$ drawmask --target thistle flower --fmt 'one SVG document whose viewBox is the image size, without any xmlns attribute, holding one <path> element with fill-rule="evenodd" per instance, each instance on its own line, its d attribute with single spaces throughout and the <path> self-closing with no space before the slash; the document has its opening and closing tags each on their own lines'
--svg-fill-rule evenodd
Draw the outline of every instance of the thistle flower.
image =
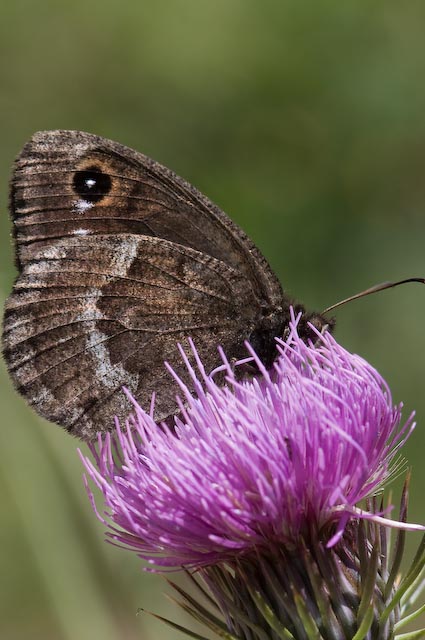
<svg viewBox="0 0 425 640">
<path fill-rule="evenodd" d="M 106 516 L 98 515 L 107 526 L 110 540 L 135 552 L 157 568 L 187 568 L 203 579 L 224 619 L 224 623 L 184 592 L 182 605 L 223 637 L 262 640 L 268 638 L 392 638 L 402 609 L 394 587 L 400 552 L 391 568 L 387 559 L 387 539 L 382 525 L 396 524 L 400 529 L 416 527 L 405 523 L 406 492 L 400 522 L 392 523 L 373 498 L 399 467 L 398 451 L 414 428 L 413 414 L 401 424 L 401 405 L 394 406 L 388 387 L 377 371 L 361 358 L 342 349 L 330 334 L 318 335 L 316 345 L 305 344 L 298 335 L 294 320 L 287 342 L 277 340 L 279 355 L 272 370 L 267 372 L 251 349 L 251 359 L 263 375 L 248 380 L 236 374 L 245 363 L 231 367 L 222 354 L 227 386 L 218 386 L 203 369 L 192 343 L 196 372 L 182 349 L 182 357 L 196 386 L 197 398 L 193 398 L 181 381 L 180 386 L 185 401 L 173 428 L 158 427 L 151 416 L 134 403 L 135 414 L 124 427 L 117 425 L 116 439 L 105 435 L 92 450 L 95 463 L 84 457 L 85 468 L 105 497 Z M 367 499 L 369 508 L 360 509 L 358 503 Z M 424 562 L 421 554 L 415 568 Z"/>
</svg>

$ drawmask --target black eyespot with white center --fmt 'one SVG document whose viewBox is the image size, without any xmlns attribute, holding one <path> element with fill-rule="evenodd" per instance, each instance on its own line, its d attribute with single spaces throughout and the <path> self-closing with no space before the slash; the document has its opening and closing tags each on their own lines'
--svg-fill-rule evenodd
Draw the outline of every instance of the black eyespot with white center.
<svg viewBox="0 0 425 640">
<path fill-rule="evenodd" d="M 98 202 L 104 198 L 111 190 L 112 182 L 110 176 L 102 171 L 100 167 L 94 165 L 82 170 L 76 172 L 73 179 L 73 187 L 75 192 L 83 199 L 87 202 L 93 204 Z"/>
</svg>

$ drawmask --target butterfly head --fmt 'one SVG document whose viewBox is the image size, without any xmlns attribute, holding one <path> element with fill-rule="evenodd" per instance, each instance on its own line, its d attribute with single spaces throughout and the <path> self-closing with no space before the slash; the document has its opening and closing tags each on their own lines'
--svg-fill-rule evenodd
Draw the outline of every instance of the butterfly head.
<svg viewBox="0 0 425 640">
<path fill-rule="evenodd" d="M 317 342 L 317 332 L 322 334 L 326 331 L 333 332 L 335 325 L 335 317 L 327 317 L 322 313 L 306 311 L 302 305 L 298 304 L 294 306 L 294 311 L 296 316 L 301 313 L 298 326 L 298 330 L 299 334 L 305 342 L 310 340 L 314 343 Z"/>
<path fill-rule="evenodd" d="M 248 341 L 254 349 L 267 368 L 271 366 L 275 359 L 278 353 L 276 346 L 276 338 L 280 338 L 286 341 L 290 335 L 291 307 L 290 302 L 283 307 L 279 306 L 271 309 L 263 309 L 263 316 L 257 327 L 251 334 Z M 299 316 L 298 329 L 299 336 L 306 342 L 311 341 L 316 344 L 318 337 L 317 332 L 322 333 L 326 331 L 333 331 L 335 324 L 335 319 L 325 317 L 322 313 L 306 311 L 303 305 L 295 302 L 292 306 L 295 317 Z"/>
</svg>

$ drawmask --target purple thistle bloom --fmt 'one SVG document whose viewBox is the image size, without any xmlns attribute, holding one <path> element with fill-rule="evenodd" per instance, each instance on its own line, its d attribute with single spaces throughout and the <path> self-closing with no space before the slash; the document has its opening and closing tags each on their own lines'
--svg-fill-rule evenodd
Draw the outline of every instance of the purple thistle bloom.
<svg viewBox="0 0 425 640">
<path fill-rule="evenodd" d="M 236 375 L 244 363 L 232 368 L 223 357 L 228 386 L 219 386 L 205 373 L 192 344 L 197 373 L 182 350 L 182 357 L 196 384 L 198 398 L 193 398 L 185 386 L 180 383 L 185 402 L 173 429 L 155 424 L 152 417 L 135 403 L 135 414 L 124 427 L 117 426 L 117 440 L 107 434 L 91 449 L 96 462 L 83 458 L 88 474 L 103 493 L 106 506 L 106 518 L 99 516 L 108 527 L 110 540 L 133 551 L 156 566 L 196 568 L 237 559 L 262 550 L 279 547 L 291 549 L 317 538 L 332 546 L 340 540 L 349 523 L 360 518 L 380 520 L 376 513 L 360 511 L 356 505 L 365 498 L 376 494 L 390 475 L 396 453 L 414 428 L 413 415 L 400 427 L 401 405 L 394 406 L 389 389 L 378 373 L 363 359 L 344 350 L 330 334 L 318 335 L 317 345 L 305 344 L 298 335 L 294 321 L 288 341 L 278 341 L 279 355 L 271 371 L 265 371 L 254 352 L 251 358 L 262 373 L 261 378 L 248 380 Z"/>
</svg>

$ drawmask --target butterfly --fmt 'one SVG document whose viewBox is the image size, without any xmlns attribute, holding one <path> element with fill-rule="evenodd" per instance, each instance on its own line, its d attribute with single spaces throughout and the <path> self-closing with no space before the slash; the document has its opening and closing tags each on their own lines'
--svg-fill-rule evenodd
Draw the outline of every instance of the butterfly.
<svg viewBox="0 0 425 640">
<path fill-rule="evenodd" d="M 289 324 L 291 303 L 265 258 L 246 235 L 226 214 L 182 178 L 144 155 L 115 142 L 85 132 L 60 130 L 35 133 L 16 160 L 11 181 L 10 204 L 16 250 L 16 264 L 19 274 L 5 308 L 3 340 L 3 352 L 12 381 L 36 412 L 83 440 L 92 441 L 98 433 L 113 430 L 115 415 L 123 421 L 133 408 L 122 390 L 124 385 L 141 405 L 148 408 L 155 391 L 155 419 L 160 422 L 176 413 L 177 385 L 163 364 L 167 360 L 193 392 L 193 386 L 177 347 L 191 336 L 207 372 L 221 363 L 217 348 L 220 344 L 229 359 L 246 357 L 244 342 L 248 340 L 268 368 L 276 356 L 275 338 L 284 336 Z M 301 305 L 295 306 L 303 314 L 299 332 L 309 336 L 308 322 L 321 329 L 330 322 L 318 313 L 307 313 Z"/>
</svg>

